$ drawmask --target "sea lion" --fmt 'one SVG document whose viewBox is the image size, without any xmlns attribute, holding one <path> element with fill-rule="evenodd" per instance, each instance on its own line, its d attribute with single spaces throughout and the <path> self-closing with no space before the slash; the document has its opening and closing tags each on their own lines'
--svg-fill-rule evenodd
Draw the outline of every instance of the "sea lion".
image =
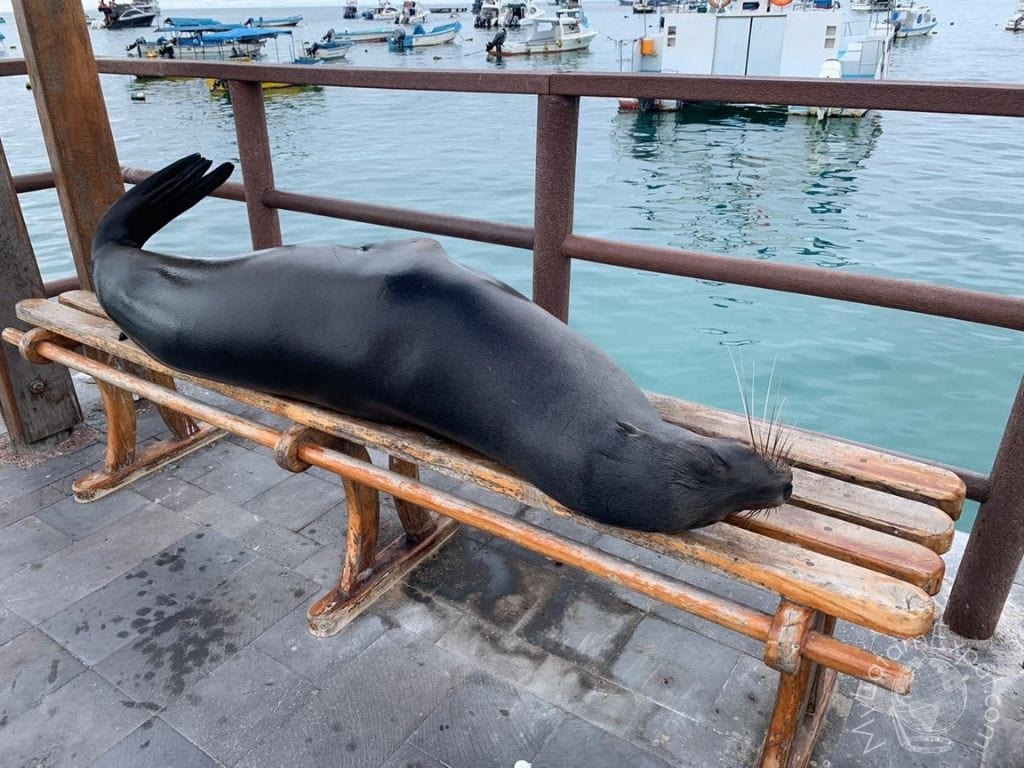
<svg viewBox="0 0 1024 768">
<path fill-rule="evenodd" d="M 704 437 L 663 421 L 634 382 L 603 351 L 506 284 L 450 259 L 436 241 L 418 238 L 357 248 L 334 245 L 284 246 L 224 259 L 170 256 L 141 249 L 155 232 L 224 183 L 233 167 L 225 163 L 207 175 L 211 162 L 193 154 L 168 166 L 127 192 L 105 213 L 92 244 L 94 283 L 100 303 L 130 338 L 159 361 L 191 374 L 320 405 L 377 422 L 413 425 L 465 445 L 503 464 L 572 510 L 603 522 L 645 531 L 676 532 L 716 522 L 737 511 L 779 506 L 791 493 L 791 470 L 773 455 L 733 440 Z"/>
</svg>

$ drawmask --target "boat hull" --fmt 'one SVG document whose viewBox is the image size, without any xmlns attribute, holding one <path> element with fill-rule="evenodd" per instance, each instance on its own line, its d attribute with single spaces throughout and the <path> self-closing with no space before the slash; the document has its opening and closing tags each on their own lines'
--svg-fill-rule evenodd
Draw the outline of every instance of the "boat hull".
<svg viewBox="0 0 1024 768">
<path fill-rule="evenodd" d="M 501 58 L 507 56 L 542 55 L 554 55 L 588 49 L 593 40 L 596 36 L 596 32 L 586 32 L 577 37 L 541 43 L 507 43 L 503 45 L 499 53 L 496 49 L 487 52 L 487 58 Z"/>
</svg>

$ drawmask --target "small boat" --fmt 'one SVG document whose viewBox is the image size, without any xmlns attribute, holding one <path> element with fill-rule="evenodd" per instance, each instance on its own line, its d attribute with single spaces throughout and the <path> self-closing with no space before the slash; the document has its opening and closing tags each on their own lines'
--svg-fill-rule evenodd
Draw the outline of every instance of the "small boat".
<svg viewBox="0 0 1024 768">
<path fill-rule="evenodd" d="M 226 29 L 198 27 L 184 27 L 176 30 L 170 38 L 162 36 L 152 42 L 140 37 L 126 48 L 130 56 L 134 49 L 139 57 L 182 59 L 250 59 L 259 57 L 267 41 L 282 35 L 291 35 L 291 31 L 276 29 L 246 28 L 242 27 Z M 162 27 L 160 31 L 173 31 Z"/>
<path fill-rule="evenodd" d="M 210 18 L 186 17 L 168 17 L 162 21 L 162 27 L 166 28 L 183 29 L 187 29 L 199 27 L 208 28 L 218 28 L 229 29 L 235 26 L 231 24 L 224 24 L 218 20 Z"/>
<path fill-rule="evenodd" d="M 930 7 L 925 5 L 917 6 L 911 1 L 904 3 L 899 1 L 889 15 L 887 22 L 893 27 L 893 34 L 896 39 L 927 35 L 933 31 L 938 23 Z"/>
<path fill-rule="evenodd" d="M 384 21 L 396 21 L 400 13 L 400 9 L 392 3 L 381 1 L 377 9 L 363 12 L 362 17 L 367 20 Z"/>
<path fill-rule="evenodd" d="M 328 61 L 340 60 L 345 57 L 354 44 L 351 40 L 338 39 L 334 30 L 330 29 L 320 40 L 304 48 L 306 58 Z"/>
<path fill-rule="evenodd" d="M 98 9 L 103 15 L 102 29 L 121 29 L 135 27 L 150 26 L 159 13 L 158 4 L 138 0 L 128 3 L 119 3 L 114 0 L 100 0 Z"/>
<path fill-rule="evenodd" d="M 389 50 L 398 52 L 412 49 L 417 47 L 434 46 L 453 42 L 462 25 L 458 21 L 451 23 L 436 26 L 428 32 L 418 23 L 410 34 L 400 27 L 393 32 L 388 44 Z"/>
<path fill-rule="evenodd" d="M 303 19 L 303 15 L 295 15 L 286 17 L 268 18 L 261 17 L 247 19 L 241 26 L 249 27 L 272 28 L 285 28 L 297 26 Z"/>
<path fill-rule="evenodd" d="M 636 0 L 632 4 L 632 12 L 635 14 L 647 14 L 656 12 L 656 7 L 648 2 L 648 0 Z"/>
<path fill-rule="evenodd" d="M 343 19 L 354 19 L 359 18 L 359 12 L 357 3 L 353 0 L 349 0 L 344 6 L 343 15 Z"/>
<path fill-rule="evenodd" d="M 887 11 L 891 9 L 893 5 L 893 0 L 853 0 L 850 6 L 850 10 L 857 12 L 870 12 Z"/>
<path fill-rule="evenodd" d="M 453 3 L 448 0 L 439 0 L 439 2 L 426 5 L 428 11 L 437 14 L 446 14 L 450 15 L 463 13 L 468 11 L 470 7 L 470 3 Z"/>
<path fill-rule="evenodd" d="M 1008 31 L 1024 31 L 1024 0 L 1018 0 L 1017 8 L 1015 13 L 1007 22 L 1005 28 Z"/>
<path fill-rule="evenodd" d="M 352 30 L 344 30 L 335 33 L 335 40 L 346 40 L 353 43 L 364 43 L 387 42 L 394 30 L 393 26 L 371 28 Z"/>
<path fill-rule="evenodd" d="M 588 49 L 598 32 L 582 27 L 578 19 L 560 16 L 540 18 L 535 21 L 533 30 L 524 42 L 506 43 L 503 30 L 491 41 L 486 44 L 486 56 L 493 58 L 515 55 L 532 55 L 557 54 Z"/>
<path fill-rule="evenodd" d="M 400 24 L 420 24 L 425 22 L 429 16 L 429 11 L 418 3 L 417 0 L 405 0 L 400 13 L 396 21 Z"/>
<path fill-rule="evenodd" d="M 501 14 L 501 3 L 497 0 L 482 0 L 474 18 L 474 27 L 488 29 L 499 25 L 499 21 Z"/>
</svg>

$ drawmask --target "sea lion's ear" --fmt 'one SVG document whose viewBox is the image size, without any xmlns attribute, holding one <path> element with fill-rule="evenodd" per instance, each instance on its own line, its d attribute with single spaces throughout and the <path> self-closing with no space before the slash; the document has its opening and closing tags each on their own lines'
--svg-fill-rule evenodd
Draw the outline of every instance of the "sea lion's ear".
<svg viewBox="0 0 1024 768">
<path fill-rule="evenodd" d="M 641 434 L 640 430 L 630 423 L 623 421 L 618 421 L 616 422 L 620 432 L 628 437 L 637 437 Z"/>
</svg>

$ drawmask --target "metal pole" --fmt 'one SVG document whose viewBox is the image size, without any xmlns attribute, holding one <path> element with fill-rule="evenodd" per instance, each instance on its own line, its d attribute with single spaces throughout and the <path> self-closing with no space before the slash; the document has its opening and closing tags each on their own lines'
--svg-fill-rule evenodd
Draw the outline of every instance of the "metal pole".
<svg viewBox="0 0 1024 768">
<path fill-rule="evenodd" d="M 571 261 L 562 252 L 563 241 L 572 234 L 574 207 L 576 160 L 579 111 L 579 97 L 542 95 L 538 99 L 535 201 L 533 284 L 533 301 L 563 321 L 568 321 Z"/>
<path fill-rule="evenodd" d="M 254 82 L 229 81 L 229 90 L 234 116 L 253 248 L 257 250 L 280 246 L 282 240 L 278 211 L 264 204 L 263 197 L 265 192 L 274 189 L 274 177 L 265 107 L 261 84 Z"/>
<path fill-rule="evenodd" d="M 988 498 L 981 506 L 960 564 L 943 619 L 956 634 L 973 639 L 989 639 L 994 633 L 1001 613 L 1024 555 L 1024 379 L 1021 381 L 993 467 Z"/>
</svg>

